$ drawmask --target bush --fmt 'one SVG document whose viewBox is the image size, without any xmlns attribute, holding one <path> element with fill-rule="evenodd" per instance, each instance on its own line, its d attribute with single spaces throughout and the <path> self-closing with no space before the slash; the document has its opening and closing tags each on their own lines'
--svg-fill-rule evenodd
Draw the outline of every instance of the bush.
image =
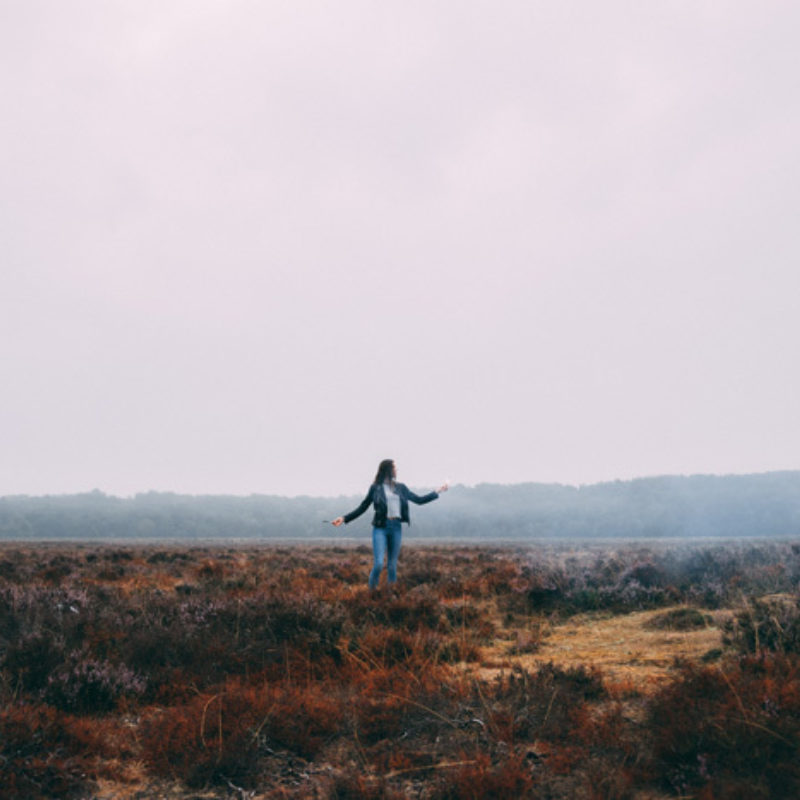
<svg viewBox="0 0 800 800">
<path fill-rule="evenodd" d="M 547 738 L 561 742 L 570 738 L 585 702 L 602 698 L 605 692 L 600 673 L 581 667 L 563 669 L 552 664 L 543 665 L 535 674 L 518 667 L 506 676 L 500 675 L 492 684 L 482 688 L 480 684 L 475 685 L 478 714 L 482 716 L 493 736 L 508 743 L 520 740 Z"/>
<path fill-rule="evenodd" d="M 734 619 L 725 624 L 725 641 L 743 653 L 755 654 L 763 650 L 784 653 L 800 653 L 800 598 L 785 598 L 781 599 L 762 600 L 751 599 L 747 608 L 736 615 Z"/>
<path fill-rule="evenodd" d="M 43 694 L 46 701 L 58 708 L 82 713 L 103 712 L 113 709 L 121 698 L 137 698 L 144 694 L 147 683 L 146 679 L 134 672 L 126 666 L 92 658 L 86 651 L 76 651 L 71 653 L 66 663 L 55 669 L 49 677 Z"/>
<path fill-rule="evenodd" d="M 45 798 L 65 798 L 84 796 L 86 785 L 84 775 L 85 765 L 80 757 L 76 755 L 66 728 L 67 720 L 61 719 L 55 710 L 46 706 L 23 703 L 16 703 L 0 710 L 0 761 L 2 765 L 2 777 L 0 781 L 0 800 L 37 800 Z"/>
<path fill-rule="evenodd" d="M 382 597 L 375 597 L 365 592 L 360 592 L 350 598 L 346 604 L 351 624 L 359 628 L 381 625 L 397 627 L 412 631 L 422 628 L 433 630 L 439 629 L 446 622 L 443 618 L 444 611 L 439 599 L 429 588 L 423 586 L 404 593 Z"/>
<path fill-rule="evenodd" d="M 255 687 L 235 682 L 217 694 L 200 696 L 185 704 L 151 712 L 143 725 L 141 738 L 144 760 L 156 774 L 183 780 L 191 786 L 235 780 L 249 786 L 257 784 L 259 756 L 264 752 L 282 747 L 305 758 L 313 758 L 338 730 L 343 718 L 343 708 L 329 686 L 313 684 L 303 687 Z"/>
<path fill-rule="evenodd" d="M 659 630 L 664 630 L 683 631 L 700 629 L 706 627 L 713 621 L 709 615 L 701 613 L 698 609 L 685 607 L 677 609 L 657 615 L 650 619 L 647 625 L 648 628 Z"/>
<path fill-rule="evenodd" d="M 653 739 L 650 773 L 671 790 L 683 794 L 698 790 L 707 797 L 794 798 L 800 796 L 800 664 L 796 657 L 779 654 L 766 654 L 758 658 L 746 657 L 718 668 L 684 664 L 678 679 L 658 692 L 649 703 L 647 722 Z"/>
</svg>

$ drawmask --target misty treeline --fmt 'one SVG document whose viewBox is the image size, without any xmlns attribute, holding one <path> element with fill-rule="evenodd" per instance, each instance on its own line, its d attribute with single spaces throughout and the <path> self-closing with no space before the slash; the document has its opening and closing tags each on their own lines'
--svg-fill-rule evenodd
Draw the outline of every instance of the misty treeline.
<svg viewBox="0 0 800 800">
<path fill-rule="evenodd" d="M 800 470 L 749 475 L 725 476 L 671 476 L 611 482 L 577 487 L 558 484 L 481 484 L 474 487 L 456 486 L 437 501 L 422 508 L 411 507 L 412 526 L 406 535 L 415 539 L 483 541 L 573 538 L 748 537 L 792 537 L 800 535 Z M 338 530 L 323 522 L 355 508 L 361 495 L 332 498 L 268 496 L 196 496 L 150 492 L 123 499 L 95 491 L 83 494 L 38 497 L 10 496 L 0 498 L 0 539 L 30 540 L 47 539 L 338 539 L 369 538 L 371 513 Z"/>
</svg>

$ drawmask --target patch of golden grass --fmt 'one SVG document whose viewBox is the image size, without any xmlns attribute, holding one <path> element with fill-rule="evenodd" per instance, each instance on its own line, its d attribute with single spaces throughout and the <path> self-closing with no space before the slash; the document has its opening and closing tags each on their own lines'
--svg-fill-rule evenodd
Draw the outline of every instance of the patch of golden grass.
<svg viewBox="0 0 800 800">
<path fill-rule="evenodd" d="M 508 652 L 508 647 L 500 639 L 492 646 L 484 649 L 480 676 L 493 678 L 498 672 L 515 666 L 534 671 L 543 665 L 551 662 L 560 667 L 594 666 L 602 671 L 609 688 L 620 693 L 651 692 L 668 678 L 676 659 L 698 660 L 711 650 L 722 647 L 721 621 L 731 612 L 715 612 L 712 623 L 703 628 L 687 631 L 656 630 L 648 629 L 648 623 L 655 617 L 680 607 L 675 607 L 616 615 L 605 613 L 582 614 L 550 627 L 537 652 L 517 655 Z"/>
</svg>

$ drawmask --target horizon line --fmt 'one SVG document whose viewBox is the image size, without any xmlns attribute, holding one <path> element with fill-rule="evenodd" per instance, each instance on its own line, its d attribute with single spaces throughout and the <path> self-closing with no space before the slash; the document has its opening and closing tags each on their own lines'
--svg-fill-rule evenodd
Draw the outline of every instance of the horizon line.
<svg viewBox="0 0 800 800">
<path fill-rule="evenodd" d="M 46 498 L 100 496 L 123 500 L 136 498 L 149 495 L 166 495 L 191 498 L 220 497 L 246 499 L 256 497 L 268 497 L 288 499 L 310 498 L 315 499 L 333 499 L 358 495 L 360 491 L 348 493 L 342 492 L 324 495 L 304 493 L 290 494 L 277 494 L 266 491 L 241 493 L 221 492 L 187 492 L 168 489 L 148 489 L 129 494 L 118 494 L 95 487 L 91 489 L 68 492 L 50 492 L 32 494 L 23 492 L 0 495 L 0 500 L 20 498 L 40 499 Z M 581 489 L 612 484 L 664 479 L 719 478 L 739 478 L 796 473 L 800 473 L 800 468 L 767 470 L 752 472 L 735 472 L 715 473 L 709 472 L 687 473 L 659 473 L 628 478 L 615 478 L 590 482 L 574 483 L 559 481 L 519 481 L 511 483 L 492 481 L 481 481 L 473 483 L 450 483 L 450 489 L 460 488 L 473 489 L 483 486 L 517 487 L 535 485 Z"/>
</svg>

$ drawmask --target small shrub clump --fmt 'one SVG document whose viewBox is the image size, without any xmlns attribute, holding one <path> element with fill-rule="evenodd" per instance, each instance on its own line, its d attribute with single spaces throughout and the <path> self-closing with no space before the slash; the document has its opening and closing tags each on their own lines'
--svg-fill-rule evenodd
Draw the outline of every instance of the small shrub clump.
<svg viewBox="0 0 800 800">
<path fill-rule="evenodd" d="M 735 615 L 734 619 L 727 622 L 724 628 L 726 635 L 726 643 L 735 647 L 742 653 L 753 654 L 763 651 L 800 654 L 800 597 L 765 600 L 751 598 L 746 608 Z"/>
<path fill-rule="evenodd" d="M 647 627 L 658 630 L 685 631 L 704 628 L 711 624 L 712 619 L 708 614 L 704 614 L 696 608 L 691 608 L 687 607 L 672 610 L 655 616 L 649 622 Z"/>
<path fill-rule="evenodd" d="M 93 658 L 84 651 L 75 651 L 68 656 L 67 661 L 50 673 L 43 696 L 46 701 L 57 708 L 82 713 L 98 713 L 112 710 L 122 698 L 134 699 L 143 695 L 147 685 L 146 679 L 136 673 L 125 665 Z"/>
</svg>

